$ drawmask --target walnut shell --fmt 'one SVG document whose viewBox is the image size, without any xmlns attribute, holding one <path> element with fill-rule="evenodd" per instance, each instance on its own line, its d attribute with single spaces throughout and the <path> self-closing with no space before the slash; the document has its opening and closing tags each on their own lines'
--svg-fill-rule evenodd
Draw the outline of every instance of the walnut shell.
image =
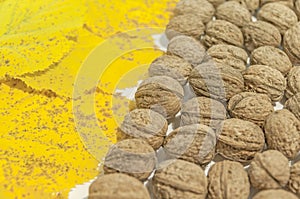
<svg viewBox="0 0 300 199">
<path fill-rule="evenodd" d="M 292 67 L 292 64 L 289 58 L 286 53 L 282 50 L 278 48 L 276 48 L 272 46 L 263 46 L 254 50 L 251 54 L 251 63 L 254 65 L 267 65 L 273 68 L 279 70 L 285 77 Z"/>
<path fill-rule="evenodd" d="M 259 126 L 263 126 L 264 122 L 268 115 L 274 111 L 274 108 L 271 99 L 267 96 L 268 95 L 249 92 L 243 92 L 234 96 L 230 99 L 227 107 L 230 114 L 232 118 L 237 118 L 252 122 L 258 125 Z"/>
<path fill-rule="evenodd" d="M 277 28 L 278 28 L 281 34 L 283 34 L 290 28 L 298 22 L 298 20 L 297 16 L 294 11 L 290 8 L 286 6 L 279 3 L 269 3 L 263 6 L 262 6 L 257 15 L 258 19 L 264 21 L 268 22 L 272 24 Z"/>
<path fill-rule="evenodd" d="M 191 37 L 185 36 L 177 36 L 172 39 L 169 44 L 167 50 L 167 54 L 174 55 L 178 56 L 184 59 L 194 66 L 198 65 L 204 61 L 206 57 L 206 50 L 202 44 L 197 40 Z"/>
<path fill-rule="evenodd" d="M 235 1 L 239 3 L 245 7 L 253 14 L 254 14 L 257 9 L 258 9 L 260 4 L 260 0 L 229 0 L 231 1 Z"/>
<path fill-rule="evenodd" d="M 287 86 L 285 96 L 288 98 L 292 97 L 294 95 L 299 92 L 300 92 L 300 68 L 298 65 L 297 67 L 293 67 L 290 71 L 287 76 Z"/>
<path fill-rule="evenodd" d="M 130 176 L 123 174 L 115 173 L 117 174 L 112 174 L 100 176 L 90 185 L 89 190 L 89 195 L 88 199 L 111 199 L 115 198 L 122 199 L 150 199 L 150 196 L 147 189 L 146 188 L 143 184 L 143 183 L 136 179 Z"/>
<path fill-rule="evenodd" d="M 290 173 L 290 178 L 288 184 L 288 188 L 299 197 L 300 197 L 300 161 L 295 163 L 294 163 L 291 168 Z"/>
<path fill-rule="evenodd" d="M 298 199 L 295 195 L 287 191 L 279 189 L 273 189 L 269 190 L 265 190 L 258 193 L 252 198 L 254 199 L 285 199 Z"/>
<path fill-rule="evenodd" d="M 217 149 L 217 153 L 228 159 L 240 162 L 247 162 L 250 160 L 252 160 L 255 154 L 262 151 L 264 147 L 265 141 L 264 134 L 260 127 L 253 123 L 248 121 L 240 120 L 242 119 L 231 118 L 223 121 L 221 128 L 217 130 L 216 134 L 218 135 Z"/>
<path fill-rule="evenodd" d="M 235 1 L 229 1 L 220 5 L 216 10 L 216 18 L 218 19 L 225 20 L 234 24 L 239 27 L 242 27 L 249 23 L 251 20 L 251 14 L 246 7 L 242 6 L 242 5 Z"/>
<path fill-rule="evenodd" d="M 294 10 L 298 17 L 299 20 L 300 18 L 300 0 L 296 0 L 295 3 Z"/>
<path fill-rule="evenodd" d="M 224 0 L 206 0 L 209 2 L 216 8 L 220 5 L 226 1 Z"/>
<path fill-rule="evenodd" d="M 218 101 L 214 100 L 210 98 L 202 97 L 197 97 L 189 100 L 183 104 L 181 112 L 181 125 L 183 126 L 193 124 L 203 124 L 215 129 L 219 127 L 221 122 L 227 117 L 227 112 L 223 104 Z"/>
<path fill-rule="evenodd" d="M 154 149 L 158 149 L 162 144 L 168 128 L 168 123 L 166 119 L 160 114 L 149 109 L 135 109 L 126 115 L 120 127 L 120 137 L 118 137 L 118 141 L 125 139 L 132 138 L 136 138 L 143 139 L 149 143 Z"/>
<path fill-rule="evenodd" d="M 274 2 L 290 7 L 288 8 L 292 8 L 294 7 L 294 3 L 293 1 L 295 0 L 259 0 L 262 2 L 260 3 L 261 5 L 262 6 L 268 3 L 272 3 Z"/>
<path fill-rule="evenodd" d="M 211 57 L 213 61 L 220 64 L 224 64 L 230 66 L 235 69 L 242 71 L 246 69 L 247 62 L 248 56 L 247 52 L 243 49 L 232 45 L 218 44 L 220 45 L 215 45 L 210 48 L 207 50 L 207 54 Z"/>
<path fill-rule="evenodd" d="M 191 14 L 197 15 L 199 16 L 199 20 L 205 23 L 209 22 L 212 18 L 215 12 L 215 8 L 214 7 L 211 3 L 206 0 L 182 0 L 178 2 L 174 10 L 174 14 L 176 15 Z"/>
<path fill-rule="evenodd" d="M 300 121 L 300 92 L 294 95 L 294 96 L 287 100 L 285 104 L 285 108 L 292 112 Z"/>
<path fill-rule="evenodd" d="M 163 55 L 158 58 L 152 62 L 148 70 L 149 74 L 150 77 L 157 76 L 168 76 L 176 80 L 182 85 L 186 84 L 188 78 L 192 69 L 192 66 L 185 60 L 179 57 L 170 55 Z"/>
<path fill-rule="evenodd" d="M 274 149 L 279 151 L 285 155 L 288 159 L 294 159 L 297 155 L 300 149 L 300 121 L 295 117 L 293 113 L 285 109 L 276 111 L 268 116 L 266 120 L 264 128 L 267 144 L 269 149 Z"/>
<path fill-rule="evenodd" d="M 290 175 L 289 161 L 283 154 L 278 151 L 274 150 L 270 150 L 262 153 L 257 153 L 251 163 L 248 171 L 251 184 L 253 187 L 259 190 L 266 189 L 274 189 L 281 188 L 285 187 L 288 182 Z"/>
<path fill-rule="evenodd" d="M 245 79 L 246 90 L 250 91 L 254 91 L 258 93 L 267 94 L 273 102 L 274 101 L 280 101 L 284 95 L 284 92 L 286 88 L 286 81 L 284 77 L 281 73 L 281 72 L 271 67 L 264 65 L 252 65 L 243 73 L 244 81 Z"/>
<path fill-rule="evenodd" d="M 206 31 L 205 29 L 206 34 L 204 37 L 204 42 L 205 44 L 208 48 L 214 45 L 221 44 L 228 44 L 240 47 L 243 47 L 244 41 L 243 35 L 240 29 L 235 25 L 227 21 L 223 20 L 213 20 L 215 21 L 210 21 L 206 26 Z"/>
<path fill-rule="evenodd" d="M 250 192 L 250 185 L 247 173 L 241 164 L 237 162 L 230 161 L 224 160 L 226 161 L 218 162 L 211 167 L 208 174 L 209 183 L 208 188 L 208 199 L 218 199 L 222 198 L 225 199 L 248 199 Z"/>
<path fill-rule="evenodd" d="M 173 18 L 171 18 L 166 28 L 165 32 L 168 39 L 170 40 L 174 37 L 181 35 L 184 35 L 193 37 L 201 39 L 200 38 L 200 36 L 204 33 L 205 27 L 205 26 L 198 15 L 192 14 L 183 14 L 185 15 L 180 15 L 176 16 Z"/>
<path fill-rule="evenodd" d="M 300 22 L 298 22 L 298 23 L 288 30 L 286 32 L 284 35 L 283 40 L 283 46 L 284 50 L 287 54 L 294 65 L 300 64 L 300 47 L 299 49 L 300 43 Z"/>
<path fill-rule="evenodd" d="M 251 22 L 244 26 L 242 30 L 244 35 L 245 46 L 247 50 L 251 52 L 252 51 L 256 48 L 263 46 L 269 45 L 270 46 L 279 47 L 281 43 L 281 35 L 279 31 L 276 27 L 269 23 L 262 21 L 258 21 L 254 22 Z"/>
<path fill-rule="evenodd" d="M 198 166 L 192 163 L 181 160 L 171 160 L 162 162 L 154 175 L 153 180 L 154 194 L 156 199 L 181 199 L 185 198 L 192 199 L 205 199 L 207 194 L 207 179 L 205 175 L 203 170 Z"/>
<path fill-rule="evenodd" d="M 110 147 L 109 151 L 105 157 L 103 169 L 105 174 L 116 173 L 124 173 L 129 175 L 135 177 L 140 180 L 144 180 L 147 179 L 154 169 L 156 165 L 156 156 L 155 152 L 151 146 L 145 141 L 140 139 L 128 139 L 119 142 L 114 145 Z"/>
<path fill-rule="evenodd" d="M 189 125 L 177 128 L 166 137 L 163 147 L 166 154 L 173 158 L 177 158 L 194 163 L 199 165 L 203 165 L 207 164 L 214 158 L 215 152 L 216 136 L 214 131 L 209 127 L 204 125 L 198 124 Z"/>
<path fill-rule="evenodd" d="M 242 74 L 237 70 L 225 65 L 221 65 L 210 63 L 203 63 L 192 70 L 189 78 L 189 82 L 194 91 L 197 96 L 201 96 L 210 97 L 217 100 L 226 101 L 230 99 L 234 95 L 243 91 L 244 89 L 244 80 Z"/>
<path fill-rule="evenodd" d="M 135 94 L 135 98 L 136 102 L 138 108 L 142 108 L 151 109 L 163 115 L 168 119 L 174 117 L 178 113 L 181 108 L 181 102 L 184 95 L 183 89 L 179 82 L 169 77 L 165 76 L 154 76 L 156 77 L 151 77 L 143 81 L 137 90 Z"/>
</svg>

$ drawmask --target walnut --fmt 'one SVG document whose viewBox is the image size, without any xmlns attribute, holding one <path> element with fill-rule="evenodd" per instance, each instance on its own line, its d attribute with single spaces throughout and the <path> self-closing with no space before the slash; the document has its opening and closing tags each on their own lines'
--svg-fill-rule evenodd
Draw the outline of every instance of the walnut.
<svg viewBox="0 0 300 199">
<path fill-rule="evenodd" d="M 243 92 L 234 96 L 230 99 L 227 107 L 229 112 L 232 117 L 241 119 L 252 122 L 260 126 L 263 126 L 265 120 L 268 115 L 274 111 L 274 108 L 271 99 L 267 96 L 268 95 L 249 92 Z"/>
<path fill-rule="evenodd" d="M 206 57 L 206 51 L 203 45 L 197 40 L 191 37 L 185 36 L 177 36 L 172 39 L 168 45 L 167 54 L 174 55 L 178 56 L 184 59 L 194 66 L 198 65 L 204 61 Z"/>
<path fill-rule="evenodd" d="M 290 28 L 298 22 L 298 20 L 297 16 L 293 10 L 286 6 L 279 3 L 269 3 L 265 5 L 259 10 L 259 11 L 257 16 L 259 20 L 262 20 L 268 22 L 272 24 L 277 28 L 278 28 L 281 34 L 283 34 Z"/>
<path fill-rule="evenodd" d="M 204 33 L 205 27 L 205 26 L 198 15 L 192 14 L 185 14 L 183 15 L 175 16 L 174 18 L 170 19 L 165 32 L 168 39 L 171 40 L 174 36 L 184 35 L 193 37 L 200 40 L 200 36 Z"/>
<path fill-rule="evenodd" d="M 292 64 L 289 58 L 286 53 L 282 50 L 278 48 L 276 48 L 272 46 L 263 46 L 254 50 L 251 54 L 251 63 L 254 65 L 267 65 L 273 68 L 279 70 L 285 77 L 292 67 Z"/>
<path fill-rule="evenodd" d="M 257 153 L 251 163 L 248 171 L 251 184 L 253 187 L 259 190 L 266 189 L 274 189 L 281 188 L 285 187 L 288 182 L 290 175 L 289 161 L 283 154 L 278 151 L 274 150 L 269 150 L 262 153 Z"/>
<path fill-rule="evenodd" d="M 163 147 L 166 154 L 173 158 L 177 158 L 185 160 L 199 165 L 203 165 L 207 164 L 214 158 L 215 152 L 216 136 L 214 131 L 209 127 L 204 125 L 198 124 L 189 125 L 177 128 L 166 137 Z"/>
<path fill-rule="evenodd" d="M 295 117 L 293 113 L 285 109 L 276 111 L 268 116 L 266 120 L 264 128 L 267 144 L 269 149 L 274 149 L 279 151 L 285 155 L 288 159 L 294 159 L 298 153 L 300 149 L 300 121 Z"/>
<path fill-rule="evenodd" d="M 240 71 L 242 71 L 246 69 L 247 62 L 248 56 L 247 52 L 243 49 L 232 45 L 218 44 L 220 45 L 215 45 L 208 49 L 207 53 L 215 63 L 224 64 Z"/>
<path fill-rule="evenodd" d="M 297 14 L 299 20 L 300 18 L 300 0 L 296 0 L 295 2 L 295 6 L 294 9 L 296 14 Z"/>
<path fill-rule="evenodd" d="M 242 30 L 244 35 L 245 45 L 246 49 L 251 52 L 252 51 L 256 48 L 263 46 L 269 45 L 270 46 L 279 47 L 281 43 L 281 35 L 279 31 L 276 27 L 269 23 L 262 21 L 258 21 L 254 22 L 251 22 L 244 26 Z"/>
<path fill-rule="evenodd" d="M 203 124 L 215 129 L 219 127 L 221 122 L 227 117 L 227 112 L 223 104 L 218 101 L 209 98 L 203 97 L 197 97 L 189 100 L 183 104 L 181 112 L 181 124 L 182 126 L 186 125 L 195 124 Z"/>
<path fill-rule="evenodd" d="M 300 92 L 294 95 L 294 96 L 287 100 L 285 104 L 285 108 L 292 112 L 300 121 Z"/>
<path fill-rule="evenodd" d="M 179 57 L 170 55 L 163 55 L 158 58 L 152 62 L 148 70 L 149 72 L 149 76 L 153 77 L 154 76 L 168 76 L 178 81 L 181 85 L 185 85 L 192 69 L 192 66 L 185 60 Z"/>
<path fill-rule="evenodd" d="M 154 169 L 156 165 L 156 156 L 155 152 L 151 146 L 145 141 L 140 139 L 128 139 L 119 142 L 111 147 L 105 158 L 104 163 L 103 169 L 105 174 L 116 173 L 124 173 L 135 177 L 140 180 L 144 180 L 147 179 Z"/>
<path fill-rule="evenodd" d="M 182 0 L 178 2 L 175 8 L 174 13 L 175 15 L 192 14 L 197 15 L 199 16 L 199 20 L 205 23 L 209 22 L 212 18 L 215 12 L 214 6 L 209 2 L 206 0 Z"/>
<path fill-rule="evenodd" d="M 300 22 L 298 22 L 298 23 L 288 30 L 286 32 L 284 35 L 283 40 L 283 47 L 285 52 L 286 52 L 293 64 L 298 65 L 296 64 L 300 64 L 300 47 L 299 49 L 300 43 Z"/>
<path fill-rule="evenodd" d="M 211 167 L 208 174 L 209 183 L 208 188 L 208 199 L 221 199 L 219 198 L 228 199 L 248 199 L 250 192 L 250 185 L 247 173 L 241 164 L 237 162 L 230 161 L 224 160 L 226 161 L 218 162 Z"/>
<path fill-rule="evenodd" d="M 255 154 L 262 151 L 264 147 L 265 141 L 264 134 L 260 127 L 253 123 L 248 121 L 240 120 L 242 119 L 231 118 L 223 121 L 221 128 L 217 130 L 216 134 L 218 135 L 218 139 L 216 152 L 226 158 L 232 160 L 240 162 L 247 162 L 250 160 L 252 160 Z"/>
<path fill-rule="evenodd" d="M 265 190 L 258 193 L 252 198 L 254 199 L 285 199 L 298 199 L 295 195 L 287 191 L 280 189 L 273 189 L 269 190 Z"/>
<path fill-rule="evenodd" d="M 253 14 L 254 14 L 257 9 L 258 9 L 260 4 L 260 0 L 229 0 L 231 1 L 235 1 L 239 3 L 245 7 Z"/>
<path fill-rule="evenodd" d="M 143 139 L 149 143 L 154 149 L 158 149 L 162 144 L 168 128 L 168 123 L 166 119 L 160 114 L 149 109 L 135 109 L 126 115 L 120 127 L 120 134 L 118 138 L 118 141 L 125 139 L 132 138 L 136 138 Z"/>
<path fill-rule="evenodd" d="M 287 86 L 285 96 L 288 98 L 292 97 L 294 95 L 299 92 L 300 92 L 300 68 L 298 65 L 297 67 L 293 67 L 290 71 L 287 76 Z"/>
<path fill-rule="evenodd" d="M 268 3 L 272 3 L 275 2 L 289 7 L 292 8 L 294 7 L 294 3 L 293 1 L 295 0 L 259 0 L 262 2 L 260 3 L 261 5 L 262 6 Z"/>
<path fill-rule="evenodd" d="M 281 73 L 281 72 L 269 66 L 263 65 L 252 65 L 243 73 L 244 81 L 245 79 L 246 90 L 264 94 L 268 95 L 272 101 L 280 101 L 284 95 L 284 92 L 286 88 L 286 81 L 284 77 Z"/>
<path fill-rule="evenodd" d="M 290 178 L 288 183 L 288 187 L 293 193 L 297 194 L 298 197 L 300 197 L 300 161 L 299 161 L 295 163 L 294 163 L 291 168 L 290 174 Z"/>
<path fill-rule="evenodd" d="M 117 174 L 111 174 L 99 176 L 90 186 L 89 189 L 89 195 L 88 199 L 106 199 L 110 198 L 127 199 L 150 199 L 150 196 L 147 189 L 146 188 L 143 184 L 143 183 L 136 179 L 130 176 L 128 176 L 124 174 L 120 174 L 116 173 Z"/>
<path fill-rule="evenodd" d="M 181 199 L 185 198 L 192 199 L 205 199 L 207 194 L 207 179 L 205 175 L 203 170 L 198 166 L 192 163 L 181 160 L 168 160 L 170 161 L 165 161 L 160 164 L 153 178 L 153 182 L 154 192 L 155 198 L 160 199 Z"/>
<path fill-rule="evenodd" d="M 203 41 L 208 48 L 214 45 L 219 44 L 228 44 L 240 47 L 243 47 L 244 41 L 243 35 L 240 29 L 235 25 L 227 21 L 223 20 L 213 20 L 215 21 L 210 21 L 206 26 L 206 31 L 205 29 L 206 34 L 204 37 L 204 41 Z"/>
<path fill-rule="evenodd" d="M 206 0 L 208 1 L 216 8 L 220 5 L 226 1 L 224 0 Z"/>
<path fill-rule="evenodd" d="M 235 1 L 229 1 L 220 5 L 216 10 L 216 18 L 218 19 L 225 20 L 234 24 L 239 27 L 242 27 L 248 24 L 251 20 L 251 14 L 246 7 L 242 6 L 242 5 Z"/>
<path fill-rule="evenodd" d="M 210 97 L 217 100 L 226 101 L 230 99 L 234 95 L 243 91 L 244 89 L 244 80 L 242 75 L 239 71 L 232 68 L 228 66 L 221 64 L 222 65 L 211 63 L 204 63 L 193 69 L 191 73 L 189 78 L 189 82 L 196 95 L 201 96 Z"/>
<path fill-rule="evenodd" d="M 165 76 L 157 76 L 144 80 L 138 88 L 135 94 L 135 98 L 136 102 L 138 108 L 152 109 L 157 112 L 160 113 L 168 119 L 174 117 L 178 112 L 181 108 L 181 103 L 184 93 L 182 86 L 175 80 L 169 77 Z"/>
</svg>

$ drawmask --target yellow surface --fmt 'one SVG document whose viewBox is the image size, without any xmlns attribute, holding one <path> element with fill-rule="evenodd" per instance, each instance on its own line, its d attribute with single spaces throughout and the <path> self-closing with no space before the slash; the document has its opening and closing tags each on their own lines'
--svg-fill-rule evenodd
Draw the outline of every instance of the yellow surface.
<svg viewBox="0 0 300 199">
<path fill-rule="evenodd" d="M 175 4 L 175 0 L 119 0 L 113 1 L 103 0 L 99 1 L 89 0 L 0 0 L 0 16 L 1 20 L 0 29 L 0 90 L 1 94 L 0 119 L 1 128 L 0 139 L 0 198 L 67 198 L 69 191 L 77 184 L 82 184 L 98 175 L 97 166 L 105 154 L 110 144 L 115 142 L 115 129 L 128 108 L 130 102 L 124 97 L 112 94 L 116 88 L 121 89 L 135 86 L 138 79 L 143 79 L 149 63 L 163 52 L 153 49 L 153 40 L 149 35 L 163 31 L 156 28 L 164 28 Z M 136 28 L 152 27 L 139 33 Z M 93 70 L 87 70 L 89 66 L 94 66 Z M 77 92 L 74 94 L 74 84 Z"/>
</svg>

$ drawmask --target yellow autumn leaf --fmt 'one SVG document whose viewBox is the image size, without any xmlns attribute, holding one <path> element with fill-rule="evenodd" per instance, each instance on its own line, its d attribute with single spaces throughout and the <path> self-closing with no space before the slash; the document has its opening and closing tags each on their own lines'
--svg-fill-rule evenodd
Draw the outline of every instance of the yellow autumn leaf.
<svg viewBox="0 0 300 199">
<path fill-rule="evenodd" d="M 1 20 L 0 27 L 0 79 L 6 75 L 13 76 L 21 75 L 38 71 L 44 70 L 50 66 L 60 62 L 70 51 L 76 43 L 77 37 L 77 29 L 82 26 L 86 10 L 82 1 L 64 0 L 24 0 L 20 1 L 16 0 L 8 0 L 0 2 L 0 16 Z"/>
</svg>

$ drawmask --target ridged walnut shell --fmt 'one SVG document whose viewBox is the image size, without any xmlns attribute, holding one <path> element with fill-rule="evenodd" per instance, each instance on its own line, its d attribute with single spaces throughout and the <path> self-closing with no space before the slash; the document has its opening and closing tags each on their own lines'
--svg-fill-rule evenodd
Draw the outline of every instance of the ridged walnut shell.
<svg viewBox="0 0 300 199">
<path fill-rule="evenodd" d="M 289 161 L 283 154 L 278 151 L 274 150 L 269 150 L 262 153 L 257 153 L 251 163 L 248 171 L 251 184 L 253 187 L 259 190 L 268 189 L 276 189 L 285 187 L 288 182 L 290 175 Z"/>
<path fill-rule="evenodd" d="M 262 6 L 268 3 L 271 3 L 275 2 L 289 7 L 289 8 L 293 8 L 294 6 L 294 0 L 260 0 L 261 2 L 260 1 L 261 6 Z"/>
<path fill-rule="evenodd" d="M 242 71 L 246 69 L 247 62 L 248 56 L 247 52 L 243 49 L 232 45 L 220 44 L 219 45 L 215 45 L 208 49 L 207 53 L 210 57 L 215 63 L 223 64 L 231 67 L 237 70 Z"/>
<path fill-rule="evenodd" d="M 268 22 L 274 25 L 279 30 L 281 34 L 283 34 L 290 28 L 298 22 L 298 20 L 297 16 L 294 11 L 290 8 L 282 4 L 278 3 L 269 3 L 263 6 L 262 6 L 258 13 L 257 18 L 260 20 Z"/>
<path fill-rule="evenodd" d="M 218 19 L 225 20 L 234 24 L 239 27 L 242 27 L 248 24 L 251 20 L 251 14 L 246 7 L 242 6 L 240 3 L 233 1 L 229 1 L 220 5 L 216 10 L 216 18 Z"/>
<path fill-rule="evenodd" d="M 291 168 L 290 173 L 290 178 L 288 184 L 288 186 L 289 190 L 296 194 L 299 198 L 300 196 L 300 161 L 299 161 L 295 163 L 294 163 Z"/>
<path fill-rule="evenodd" d="M 204 37 L 204 43 L 208 48 L 214 45 L 221 44 L 227 44 L 236 46 L 241 47 L 243 47 L 244 41 L 243 35 L 240 29 L 235 25 L 227 21 L 223 20 L 213 20 L 215 21 L 211 21 L 206 25 L 206 29 L 205 31 L 206 35 Z"/>
<path fill-rule="evenodd" d="M 193 124 L 203 124 L 215 129 L 219 127 L 221 122 L 227 118 L 227 112 L 224 106 L 221 102 L 214 100 L 210 98 L 202 97 L 197 97 L 189 100 L 183 104 L 181 112 L 181 125 L 183 126 Z"/>
<path fill-rule="evenodd" d="M 205 23 L 209 22 L 212 18 L 215 12 L 215 8 L 214 7 L 209 1 L 205 0 L 182 0 L 178 2 L 174 10 L 174 14 L 177 15 L 192 14 L 197 15 L 199 16 L 199 20 Z"/>
<path fill-rule="evenodd" d="M 282 189 L 272 189 L 270 190 L 265 190 L 258 193 L 252 198 L 254 199 L 298 199 L 298 197 L 291 193 Z"/>
<path fill-rule="evenodd" d="M 267 65 L 273 68 L 278 70 L 285 76 L 286 76 L 292 67 L 292 64 L 289 58 L 286 53 L 282 50 L 278 48 L 276 48 L 272 46 L 263 46 L 254 50 L 251 54 L 251 61 L 252 65 Z"/>
<path fill-rule="evenodd" d="M 257 21 L 255 22 L 251 22 L 244 26 L 242 30 L 244 35 L 245 46 L 247 50 L 251 52 L 252 51 L 257 48 L 261 46 L 265 46 L 267 45 L 271 46 L 278 47 L 281 45 L 281 35 L 279 31 L 276 27 L 269 23 L 262 21 Z"/>
<path fill-rule="evenodd" d="M 246 7 L 253 15 L 258 8 L 259 8 L 260 4 L 260 0 L 229 0 L 231 1 L 235 1 L 239 3 L 245 7 Z"/>
<path fill-rule="evenodd" d="M 237 118 L 252 122 L 260 126 L 263 126 L 265 120 L 270 113 L 274 112 L 274 108 L 271 100 L 267 95 L 250 92 L 242 92 L 232 97 L 229 101 L 227 107 L 230 114 L 232 118 Z"/>
<path fill-rule="evenodd" d="M 220 5 L 226 1 L 224 0 L 206 0 L 209 2 L 216 8 Z"/>
<path fill-rule="evenodd" d="M 169 77 L 165 76 L 154 76 L 156 77 L 151 77 L 143 81 L 137 90 L 135 94 L 135 98 L 138 109 L 139 108 L 151 109 L 161 114 L 168 119 L 174 117 L 178 113 L 181 108 L 181 102 L 184 95 L 183 89 L 179 82 Z"/>
<path fill-rule="evenodd" d="M 172 39 L 169 44 L 167 50 L 167 54 L 172 55 L 174 55 L 182 58 L 190 63 L 194 67 L 198 65 L 203 62 L 206 58 L 206 50 L 202 44 L 197 40 L 191 37 L 185 36 L 177 36 Z"/>
<path fill-rule="evenodd" d="M 294 9 L 296 14 L 297 14 L 299 20 L 300 18 L 300 0 L 296 0 L 295 3 Z"/>
<path fill-rule="evenodd" d="M 215 155 L 216 135 L 212 128 L 204 125 L 198 124 L 189 125 L 177 128 L 166 137 L 163 147 L 167 155 L 173 158 L 177 158 L 194 163 L 198 165 L 205 165 L 209 163 L 213 159 Z"/>
<path fill-rule="evenodd" d="M 295 94 L 300 92 L 300 66 L 296 66 L 291 69 L 287 76 L 287 86 L 285 96 L 288 98 L 293 97 L 291 96 L 295 95 Z"/>
<path fill-rule="evenodd" d="M 226 101 L 236 94 L 244 91 L 244 80 L 242 74 L 237 70 L 236 70 L 231 67 L 221 64 L 207 63 L 203 63 L 192 70 L 189 78 L 189 82 L 192 88 L 197 96 L 203 96 L 212 98 L 217 100 Z"/>
<path fill-rule="evenodd" d="M 286 88 L 287 84 L 286 85 L 286 80 L 282 74 L 281 73 L 281 72 L 269 66 L 263 65 L 251 65 L 244 73 L 243 71 L 243 75 L 246 87 L 246 90 L 264 94 L 268 95 L 273 102 L 280 101 L 284 95 L 284 92 Z"/>
<path fill-rule="evenodd" d="M 158 149 L 162 144 L 168 128 L 168 122 L 163 116 L 156 112 L 149 109 L 135 109 L 126 115 L 120 127 L 120 134 L 118 137 L 118 141 L 125 139 L 132 138 L 136 138 L 143 139 L 149 143 L 154 149 Z"/>
<path fill-rule="evenodd" d="M 155 152 L 151 146 L 145 141 L 140 139 L 126 139 L 115 144 L 115 145 L 111 146 L 105 158 L 104 163 L 103 169 L 105 174 L 116 173 L 122 173 L 127 174 L 136 178 L 143 181 L 143 180 L 147 179 L 154 169 L 156 165 L 156 156 Z"/>
<path fill-rule="evenodd" d="M 208 174 L 209 183 L 208 188 L 208 199 L 248 199 L 250 192 L 250 185 L 247 173 L 241 164 L 237 162 L 230 161 L 224 160 L 226 161 L 218 162 L 211 167 Z"/>
<path fill-rule="evenodd" d="M 146 188 L 143 184 L 143 183 L 133 177 L 122 174 L 117 173 L 115 174 L 111 174 L 100 176 L 93 182 L 89 188 L 89 195 L 88 199 L 111 199 L 115 198 L 122 199 L 150 199 L 150 196 L 147 189 Z"/>
<path fill-rule="evenodd" d="M 190 36 L 200 40 L 200 36 L 204 33 L 205 27 L 205 26 L 198 15 L 192 14 L 185 14 L 183 15 L 179 15 L 172 18 L 170 20 L 166 28 L 165 32 L 168 39 L 170 40 L 176 36 L 183 35 Z"/>
<path fill-rule="evenodd" d="M 300 63 L 300 47 L 299 49 L 300 43 L 300 22 L 298 22 L 298 23 L 288 30 L 286 32 L 284 35 L 283 40 L 283 46 L 284 50 L 287 54 L 294 65 L 299 65 Z"/>
<path fill-rule="evenodd" d="M 297 155 L 300 149 L 300 121 L 295 117 L 293 113 L 285 109 L 276 111 L 268 116 L 266 120 L 264 128 L 265 132 L 266 140 L 268 148 L 277 150 L 284 154 L 288 159 L 294 159 Z"/>
<path fill-rule="evenodd" d="M 287 100 L 285 104 L 285 108 L 289 110 L 300 120 L 300 92 L 296 94 L 292 97 Z"/>
<path fill-rule="evenodd" d="M 256 153 L 260 152 L 264 149 L 265 139 L 264 134 L 260 127 L 253 123 L 248 121 L 240 120 L 242 119 L 231 118 L 231 119 L 224 120 L 220 129 L 218 129 L 216 133 L 218 137 L 217 148 L 217 153 L 230 160 L 241 162 L 247 162 L 253 159 Z"/>
<path fill-rule="evenodd" d="M 202 168 L 192 163 L 181 160 L 168 160 L 170 161 L 165 161 L 160 164 L 153 178 L 154 196 L 158 199 L 205 199 L 207 194 L 207 179 Z"/>
</svg>

